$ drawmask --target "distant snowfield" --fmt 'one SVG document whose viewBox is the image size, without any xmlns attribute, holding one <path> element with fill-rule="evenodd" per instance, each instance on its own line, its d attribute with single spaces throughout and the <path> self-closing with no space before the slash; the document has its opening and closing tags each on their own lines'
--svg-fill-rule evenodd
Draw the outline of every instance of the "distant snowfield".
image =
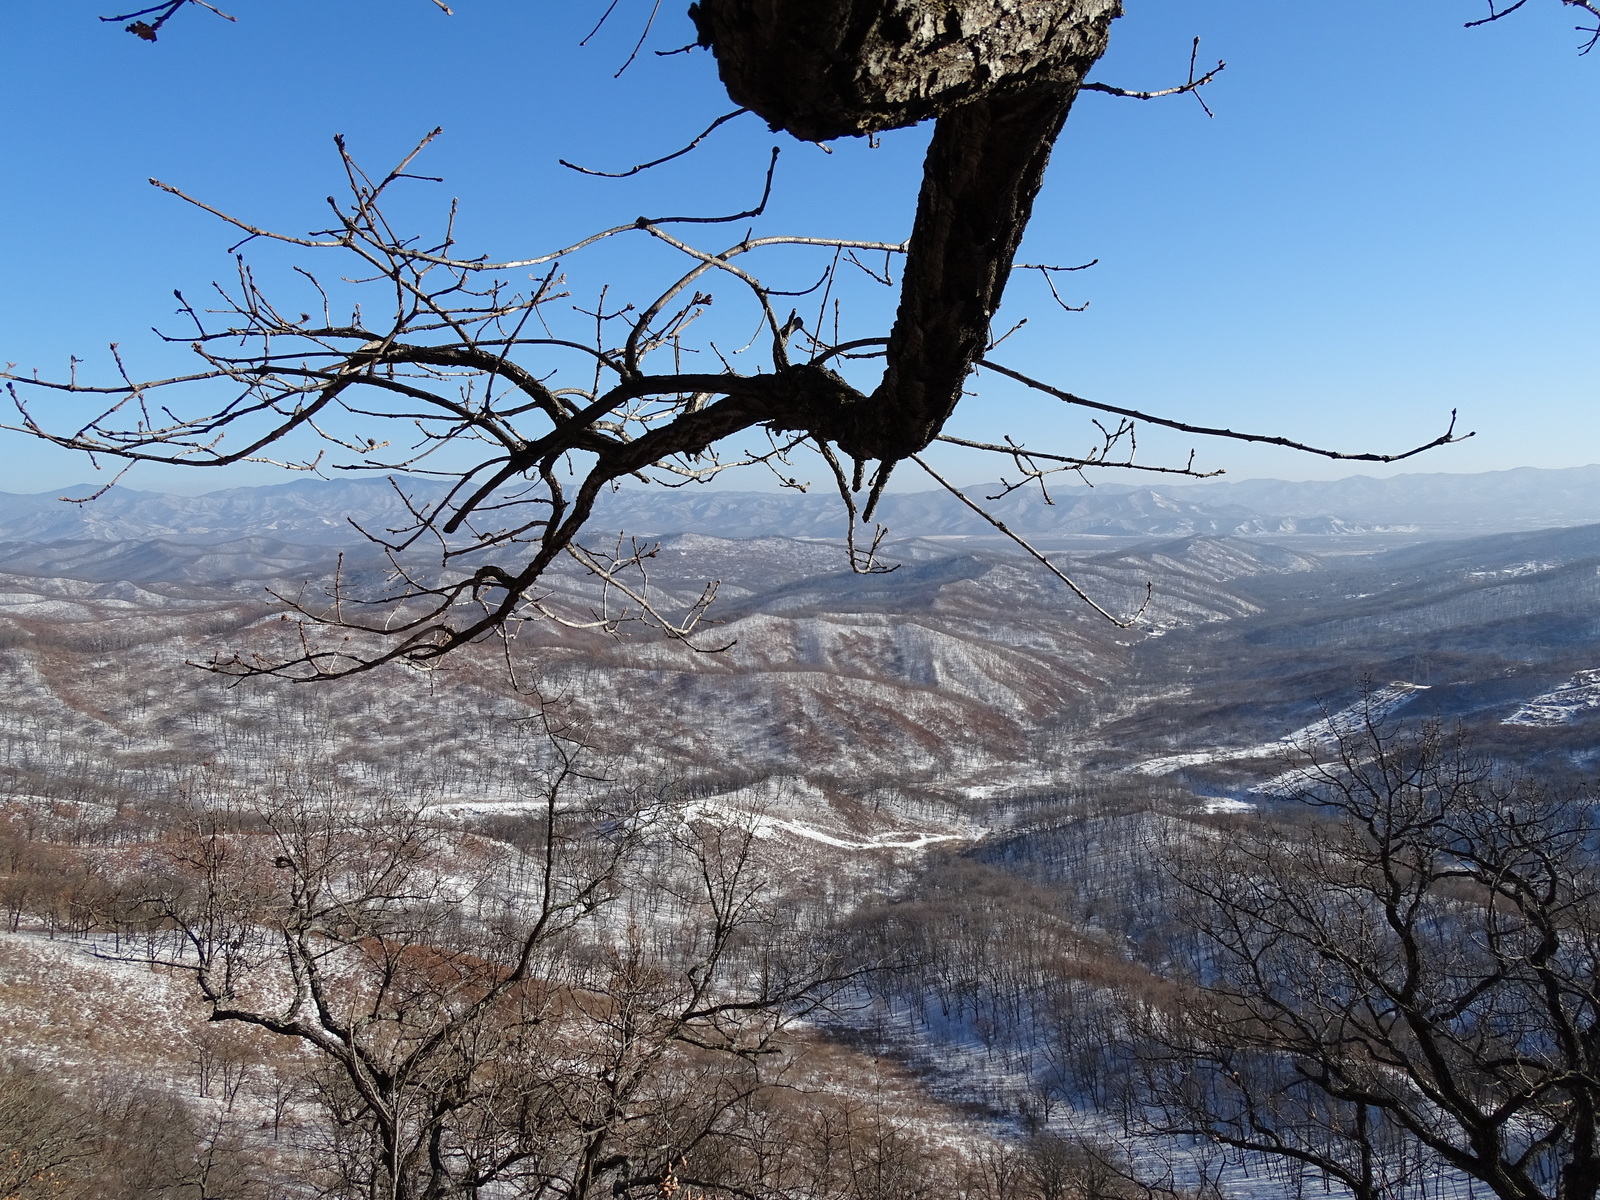
<svg viewBox="0 0 1600 1200">
<path fill-rule="evenodd" d="M 876 831 L 854 829 L 799 819 L 794 813 L 827 813 L 833 809 L 826 794 L 808 781 L 795 777 L 774 777 L 754 786 L 689 802 L 673 815 L 681 824 L 703 819 L 717 825 L 747 829 L 756 838 L 793 837 L 853 853 L 878 850 L 922 850 L 934 844 L 978 840 L 990 831 L 986 828 L 974 826 L 951 829 L 906 828 L 898 819 L 909 815 L 893 811 L 885 814 L 896 826 Z M 457 817 L 542 811 L 546 803 L 542 798 L 505 800 L 449 801 L 428 806 L 431 812 Z"/>
<path fill-rule="evenodd" d="M 1560 566 L 1559 562 L 1539 561 L 1530 561 L 1495 570 L 1476 570 L 1468 572 L 1467 578 L 1475 580 L 1489 579 L 1516 578 L 1554 569 Z"/>
<path fill-rule="evenodd" d="M 1541 695 L 1524 703 L 1512 716 L 1505 719 L 1501 724 L 1537 727 L 1548 727 L 1571 723 L 1581 712 L 1600 707 L 1600 669 L 1578 671 L 1569 681 L 1553 691 Z"/>
<path fill-rule="evenodd" d="M 1256 806 L 1249 802 L 1223 797 L 1212 797 L 1206 799 L 1201 807 L 1201 811 L 1209 815 L 1228 814 L 1237 814 L 1254 811 Z"/>
<path fill-rule="evenodd" d="M 847 831 L 831 831 L 820 826 L 797 820 L 779 817 L 710 801 L 702 801 L 692 805 L 685 811 L 684 820 L 705 819 L 717 823 L 747 828 L 758 838 L 771 838 L 786 834 L 840 849 L 851 851 L 894 849 L 920 850 L 938 842 L 974 840 L 986 831 L 956 832 L 938 832 L 907 830 L 889 830 L 865 836 L 847 836 Z"/>
<path fill-rule="evenodd" d="M 1212 763 L 1265 759 L 1286 759 L 1309 748 L 1332 746 L 1342 738 L 1359 733 L 1368 720 L 1379 720 L 1410 701 L 1428 686 L 1396 681 L 1372 692 L 1359 701 L 1278 739 L 1242 747 L 1219 747 L 1149 760 L 1131 768 L 1141 774 L 1155 776 L 1170 774 L 1188 767 Z M 1277 789 L 1300 771 L 1287 772 L 1250 790 L 1267 794 L 1281 794 Z M 1596 703 L 1600 705 L 1600 683 L 1596 683 Z"/>
</svg>

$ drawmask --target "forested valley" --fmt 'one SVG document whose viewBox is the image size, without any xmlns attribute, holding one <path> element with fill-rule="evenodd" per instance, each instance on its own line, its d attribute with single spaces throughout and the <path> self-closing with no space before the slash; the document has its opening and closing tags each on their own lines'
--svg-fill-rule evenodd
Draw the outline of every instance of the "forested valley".
<svg viewBox="0 0 1600 1200">
<path fill-rule="evenodd" d="M 889 574 L 850 575 L 832 542 L 699 523 L 653 542 L 652 587 L 693 596 L 719 571 L 711 654 L 650 632 L 537 629 L 426 673 L 395 665 L 329 686 L 227 678 L 192 665 L 273 648 L 294 633 L 274 595 L 331 570 L 376 570 L 346 533 L 319 531 L 315 488 L 231 493 L 232 517 L 149 496 L 114 521 L 44 527 L 23 497 L 6 511 L 0 848 L 1 1194 L 7 1197 L 457 1196 L 983 1197 L 1579 1195 L 1593 1145 L 1596 907 L 1592 811 L 1600 526 L 1446 537 L 1328 520 L 1310 530 L 1190 505 L 1170 527 L 1172 507 L 1124 496 L 1096 530 L 1057 529 L 1053 549 L 1102 598 L 1154 597 L 1142 625 L 1123 631 L 1064 601 L 1065 591 L 1002 545 L 969 534 L 902 539 Z M 591 578 L 571 573 L 551 586 L 565 612 L 601 603 Z"/>
<path fill-rule="evenodd" d="M 1600 1200 L 1600 467 L 1581 467 L 1594 440 L 1592 245 L 1569 230 L 1596 190 L 1591 141 L 1600 0 L 1320 7 L 1055 0 L 739 0 L 577 4 L 157 0 L 124 13 L 33 2 L 8 7 L 0 441 L 7 477 L 0 529 L 0 1200 Z"/>
</svg>

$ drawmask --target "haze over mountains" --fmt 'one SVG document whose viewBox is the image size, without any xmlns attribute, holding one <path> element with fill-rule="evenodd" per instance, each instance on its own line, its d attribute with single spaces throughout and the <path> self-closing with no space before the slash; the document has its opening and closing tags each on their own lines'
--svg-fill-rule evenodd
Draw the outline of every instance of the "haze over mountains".
<svg viewBox="0 0 1600 1200">
<path fill-rule="evenodd" d="M 1119 482 L 1050 488 L 1053 504 L 1043 504 L 1036 488 L 1020 490 L 986 505 L 1025 537 L 1271 536 L 1385 532 L 1448 537 L 1600 522 L 1600 465 L 1562 470 L 1523 469 L 1474 475 L 1437 473 L 1305 482 L 1262 480 L 1143 486 Z M 404 523 L 404 507 L 386 479 L 307 480 L 266 487 L 228 489 L 197 496 L 177 496 L 118 488 L 87 505 L 62 504 L 56 492 L 28 496 L 0 493 L 0 542 L 273 539 L 296 545 L 345 545 L 359 539 L 346 517 L 375 532 Z M 840 505 L 829 492 L 741 492 L 701 489 L 627 488 L 603 500 L 594 525 L 647 535 L 689 532 L 728 538 L 768 536 L 835 538 L 842 534 Z M 886 495 L 879 516 L 895 537 L 993 536 L 994 529 L 944 492 L 934 491 Z M 406 482 L 407 491 L 424 499 L 433 492 L 428 481 Z M 995 494 L 994 484 L 966 489 L 976 499 Z"/>
<path fill-rule="evenodd" d="M 993 504 L 1007 523 L 1048 546 L 1082 587 L 1113 612 L 1134 612 L 1152 585 L 1150 609 L 1132 631 L 1102 621 L 955 500 L 937 492 L 886 497 L 894 573 L 861 577 L 845 569 L 838 501 L 823 495 L 632 489 L 608 498 L 594 525 L 660 537 L 651 583 L 663 603 L 691 605 L 709 579 L 721 585 L 707 644 L 732 644 L 713 656 L 647 635 L 610 639 L 528 631 L 523 640 L 590 708 L 663 729 L 662 752 L 677 771 L 710 761 L 757 774 L 801 775 L 835 790 L 887 780 L 955 795 L 992 786 L 1046 786 L 1171 758 L 1174 781 L 1242 796 L 1262 778 L 1259 750 L 1356 698 L 1364 679 L 1418 684 L 1412 710 L 1470 722 L 1493 744 L 1567 772 L 1588 769 L 1590 673 L 1600 665 L 1600 524 L 1507 532 L 1525 525 L 1600 517 L 1600 467 L 1293 484 L 1267 481 L 1157 489 L 1120 486 L 1054 489 L 1054 506 L 1023 490 Z M 343 517 L 376 531 L 402 524 L 405 509 L 387 481 L 308 481 L 185 497 L 117 490 L 85 506 L 38 496 L 0 496 L 0 554 L 8 593 L 0 603 L 0 633 L 15 646 L 142 646 L 134 658 L 194 659 L 265 635 L 280 606 L 263 588 L 319 587 L 342 553 L 346 578 L 379 569 L 384 559 Z M 594 601 L 592 583 L 575 571 L 554 573 L 550 598 L 581 615 Z M 208 688 L 182 671 L 178 695 Z"/>
</svg>

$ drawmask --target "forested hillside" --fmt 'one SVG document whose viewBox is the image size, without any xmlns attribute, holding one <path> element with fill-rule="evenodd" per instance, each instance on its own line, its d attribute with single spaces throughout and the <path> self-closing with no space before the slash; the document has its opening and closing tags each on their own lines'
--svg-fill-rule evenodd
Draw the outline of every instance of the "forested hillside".
<svg viewBox="0 0 1600 1200">
<path fill-rule="evenodd" d="M 1121 631 L 1071 603 L 1064 587 L 988 540 L 906 540 L 889 547 L 896 571 L 854 576 L 830 542 L 668 534 L 648 561 L 654 594 L 692 602 L 715 574 L 717 598 L 693 646 L 625 623 L 619 635 L 547 626 L 428 673 L 394 667 L 326 687 L 223 677 L 194 665 L 269 648 L 294 634 L 277 598 L 379 564 L 349 538 L 242 536 L 247 496 L 220 529 L 164 527 L 141 539 L 122 524 L 30 540 L 14 520 L 0 605 L 4 922 L 2 1123 L 44 1157 L 16 1160 L 16 1195 L 59 1195 L 94 1177 L 98 1196 L 276 1194 L 307 1189 L 526 1187 L 683 1187 L 717 1196 L 1114 1196 L 1141 1194 L 1277 1194 L 1339 1175 L 1201 1135 L 1198 1120 L 1152 1106 L 1148 1016 L 1183 1001 L 1205 933 L 1191 869 L 1245 837 L 1322 837 L 1300 799 L 1350 744 L 1435 720 L 1557 792 L 1581 784 L 1594 767 L 1600 537 L 1593 526 L 1436 543 L 1364 534 L 1081 541 L 1067 560 L 1077 582 L 1118 611 L 1152 598 L 1141 624 Z M 1384 1195 L 1446 1194 L 1471 1173 L 1404 1137 L 1408 1162 Z M 553 579 L 547 604 L 574 619 L 605 600 L 576 573 Z"/>
</svg>

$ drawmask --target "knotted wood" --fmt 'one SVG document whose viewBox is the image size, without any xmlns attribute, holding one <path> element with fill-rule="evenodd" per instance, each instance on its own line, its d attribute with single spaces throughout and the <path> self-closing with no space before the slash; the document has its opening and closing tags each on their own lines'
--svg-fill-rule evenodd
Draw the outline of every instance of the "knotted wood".
<svg viewBox="0 0 1600 1200">
<path fill-rule="evenodd" d="M 982 354 L 1053 146 L 1085 74 L 1103 54 L 1119 0 L 705 0 L 689 9 L 704 43 L 712 49 L 731 97 L 779 128 L 808 141 L 872 133 L 935 118 L 882 381 L 871 395 L 849 405 L 816 431 L 859 461 L 877 459 L 889 465 L 926 447 L 954 411 L 974 362 Z"/>
<path fill-rule="evenodd" d="M 805 140 L 825 140 L 906 126 L 943 115 L 980 98 L 1024 92 L 1049 85 L 1074 87 L 1104 50 L 1110 20 L 1120 12 L 1117 0 L 703 0 L 689 9 L 703 43 L 712 48 L 730 97 L 764 117 L 773 126 Z"/>
</svg>

